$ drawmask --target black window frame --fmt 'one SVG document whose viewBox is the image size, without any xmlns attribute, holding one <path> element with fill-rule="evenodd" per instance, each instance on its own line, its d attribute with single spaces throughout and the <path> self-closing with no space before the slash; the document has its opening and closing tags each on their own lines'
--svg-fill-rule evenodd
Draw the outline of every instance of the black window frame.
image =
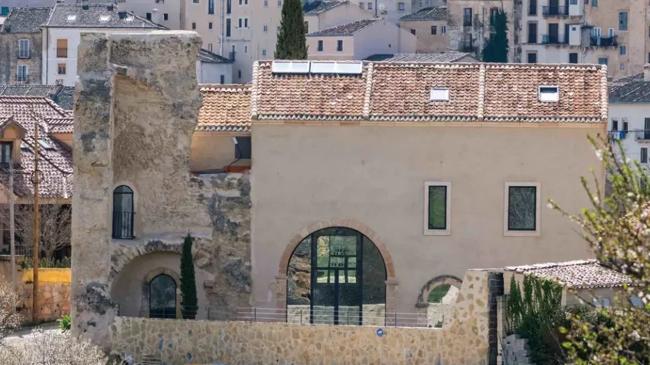
<svg viewBox="0 0 650 365">
<path fill-rule="evenodd" d="M 471 8 L 464 8 L 463 11 L 463 26 L 468 27 L 472 26 L 473 18 L 473 9 Z"/>
<path fill-rule="evenodd" d="M 235 147 L 235 157 L 237 160 L 246 159 L 252 159 L 252 141 L 250 136 L 239 136 L 235 138 L 236 142 Z"/>
<path fill-rule="evenodd" d="M 323 40 L 318 40 L 317 45 L 317 51 L 322 52 L 324 49 L 324 44 Z"/>
<path fill-rule="evenodd" d="M 214 0 L 208 0 L 208 13 L 209 15 L 213 15 L 215 12 Z"/>
<path fill-rule="evenodd" d="M 134 192 L 132 188 L 126 185 L 118 185 L 113 191 L 113 210 L 112 233 L 112 238 L 117 239 L 134 239 L 134 218 L 135 214 L 134 205 Z M 119 208 L 116 202 L 119 200 L 115 199 L 123 195 L 130 196 L 130 205 L 129 209 L 124 209 L 120 203 Z"/>
<path fill-rule="evenodd" d="M 647 147 L 641 147 L 640 150 L 640 163 L 642 163 L 646 164 L 648 161 L 648 151 Z"/>
<path fill-rule="evenodd" d="M 574 52 L 570 53 L 569 54 L 569 58 L 568 62 L 572 64 L 577 64 L 578 62 L 578 53 Z M 573 59 L 574 57 L 575 59 L 575 60 Z"/>
<path fill-rule="evenodd" d="M 506 224 L 508 232 L 536 232 L 538 229 L 538 203 L 538 193 L 539 193 L 537 185 L 527 184 L 518 184 L 514 183 L 507 186 L 507 207 L 506 218 L 507 220 Z M 512 201 L 512 193 L 513 189 L 533 189 L 533 203 L 532 207 L 533 213 L 533 227 L 516 227 L 512 225 L 511 218 L 511 210 L 513 206 Z"/>
<path fill-rule="evenodd" d="M 178 303 L 178 299 L 177 294 L 178 285 L 175 279 L 171 276 L 165 273 L 161 273 L 152 278 L 148 283 L 149 294 L 149 318 L 173 319 L 177 318 Z M 157 280 L 161 280 L 159 279 L 164 278 L 172 283 L 173 283 L 173 290 L 174 298 L 174 305 L 173 309 L 169 308 L 156 309 L 153 305 L 153 283 Z"/>
<path fill-rule="evenodd" d="M 13 143 L 12 141 L 0 141 L 0 165 L 5 165 L 10 163 L 12 159 Z"/>
<path fill-rule="evenodd" d="M 337 40 L 337 50 L 338 52 L 342 52 L 343 50 L 343 40 Z"/>
</svg>

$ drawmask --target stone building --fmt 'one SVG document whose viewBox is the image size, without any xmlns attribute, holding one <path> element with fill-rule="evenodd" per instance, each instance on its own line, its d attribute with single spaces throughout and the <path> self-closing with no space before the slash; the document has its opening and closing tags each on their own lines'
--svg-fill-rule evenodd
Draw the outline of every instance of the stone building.
<svg viewBox="0 0 650 365">
<path fill-rule="evenodd" d="M 14 8 L 0 27 L 0 84 L 41 84 L 41 64 L 42 48 L 41 25 L 47 21 L 50 13 L 50 8 Z"/>
<path fill-rule="evenodd" d="M 508 33 L 509 49 L 508 58 L 509 62 L 519 62 L 517 47 L 520 41 L 519 29 L 520 15 L 520 5 L 511 0 L 450 0 L 448 4 L 448 17 L 447 34 L 450 49 L 473 53 L 477 58 L 482 59 L 481 55 L 492 30 L 492 23 L 493 15 L 497 10 L 502 10 L 506 13 L 508 22 Z"/>
<path fill-rule="evenodd" d="M 432 7 L 428 8 L 424 8 L 412 14 L 407 15 L 400 18 L 399 23 L 400 27 L 404 28 L 410 31 L 417 38 L 416 48 L 416 52 L 423 53 L 443 51 L 448 49 L 447 26 L 448 16 L 446 7 Z"/>
</svg>

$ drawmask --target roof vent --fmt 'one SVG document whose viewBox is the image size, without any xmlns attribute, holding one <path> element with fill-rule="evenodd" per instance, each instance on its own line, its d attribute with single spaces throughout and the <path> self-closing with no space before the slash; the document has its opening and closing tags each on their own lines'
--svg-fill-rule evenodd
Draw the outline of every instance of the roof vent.
<svg viewBox="0 0 650 365">
<path fill-rule="evenodd" d="M 433 87 L 430 91 L 430 101 L 449 101 L 449 89 L 444 87 Z"/>
<path fill-rule="evenodd" d="M 126 17 L 125 20 L 127 22 L 133 22 L 134 20 L 134 16 L 132 15 L 130 15 Z"/>
<path fill-rule="evenodd" d="M 553 86 L 545 85 L 543 86 L 539 86 L 538 93 L 538 97 L 539 101 L 544 102 L 558 102 L 559 100 L 559 87 L 557 86 Z"/>
<path fill-rule="evenodd" d="M 74 14 L 70 14 L 72 15 L 67 15 L 66 20 L 66 22 L 71 23 L 76 21 L 77 16 Z"/>
<path fill-rule="evenodd" d="M 353 74 L 357 75 L 362 73 L 363 66 L 363 62 L 341 62 L 323 61 L 319 62 L 315 61 L 311 61 L 310 73 L 335 74 Z"/>
<path fill-rule="evenodd" d="M 305 74 L 309 73 L 310 69 L 310 61 L 284 61 L 280 60 L 278 61 L 273 61 L 271 69 L 273 73 L 301 74 Z"/>
<path fill-rule="evenodd" d="M 99 20 L 99 22 L 103 23 L 107 23 L 110 20 L 111 16 L 109 15 L 100 15 Z"/>
</svg>

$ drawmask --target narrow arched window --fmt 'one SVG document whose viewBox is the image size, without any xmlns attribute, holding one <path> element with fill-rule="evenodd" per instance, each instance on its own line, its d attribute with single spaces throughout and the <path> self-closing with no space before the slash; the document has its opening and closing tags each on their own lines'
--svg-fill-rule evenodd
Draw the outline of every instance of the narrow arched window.
<svg viewBox="0 0 650 365">
<path fill-rule="evenodd" d="M 115 188 L 113 195 L 113 214 L 112 237 L 118 239 L 130 239 L 134 238 L 133 231 L 134 213 L 133 190 L 127 186 L 122 185 Z"/>
</svg>

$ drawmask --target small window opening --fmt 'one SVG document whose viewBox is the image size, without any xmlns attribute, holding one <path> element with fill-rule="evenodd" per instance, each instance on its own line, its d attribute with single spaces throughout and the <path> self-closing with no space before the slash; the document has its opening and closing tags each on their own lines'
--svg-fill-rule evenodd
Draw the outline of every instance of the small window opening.
<svg viewBox="0 0 650 365">
<path fill-rule="evenodd" d="M 539 88 L 538 95 L 539 101 L 546 102 L 558 102 L 559 100 L 559 87 L 555 86 L 540 86 Z"/>
<path fill-rule="evenodd" d="M 431 89 L 430 94 L 430 101 L 449 101 L 449 90 L 450 89 L 446 88 L 435 87 Z"/>
</svg>

